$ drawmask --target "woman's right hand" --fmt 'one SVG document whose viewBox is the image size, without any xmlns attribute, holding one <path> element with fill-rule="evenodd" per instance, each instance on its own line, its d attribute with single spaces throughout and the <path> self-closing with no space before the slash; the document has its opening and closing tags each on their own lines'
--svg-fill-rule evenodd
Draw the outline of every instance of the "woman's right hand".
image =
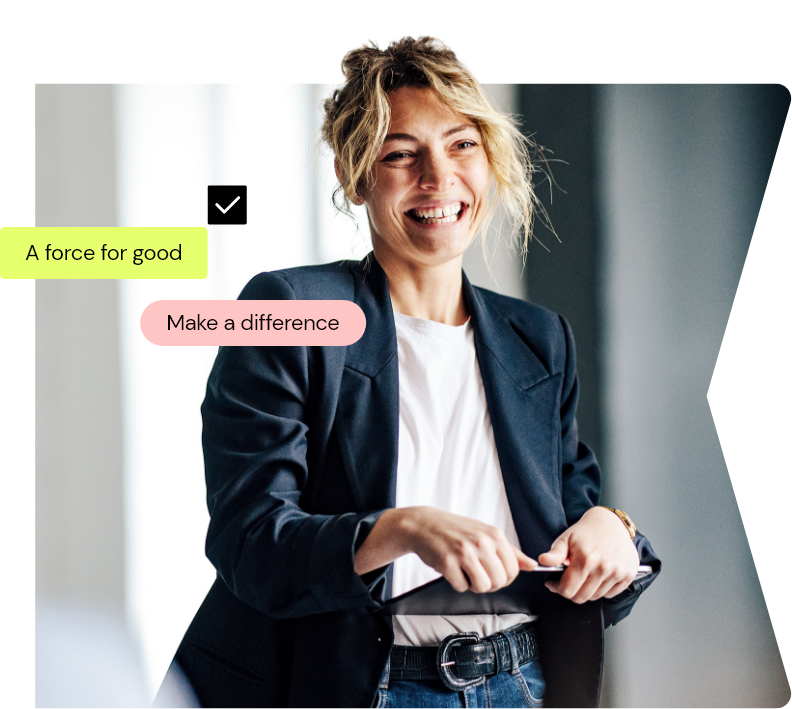
<svg viewBox="0 0 792 709">
<path fill-rule="evenodd" d="M 470 590 L 480 593 L 494 591 L 509 585 L 517 576 L 520 570 L 531 571 L 538 563 L 510 544 L 501 530 L 491 525 L 431 507 L 418 506 L 392 509 L 382 514 L 355 556 L 355 569 L 359 575 L 379 568 L 408 553 L 414 552 L 428 565 L 443 575 L 456 591 Z"/>
</svg>

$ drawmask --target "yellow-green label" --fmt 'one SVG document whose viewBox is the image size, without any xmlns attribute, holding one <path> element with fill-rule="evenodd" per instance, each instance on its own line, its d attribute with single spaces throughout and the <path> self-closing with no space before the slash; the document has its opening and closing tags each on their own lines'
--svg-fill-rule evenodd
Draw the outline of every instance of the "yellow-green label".
<svg viewBox="0 0 792 709">
<path fill-rule="evenodd" d="M 87 228 L 65 227 L 3 227 L 0 231 L 0 277 L 8 279 L 195 279 L 206 278 L 208 274 L 208 233 L 206 227 L 93 227 Z"/>
</svg>

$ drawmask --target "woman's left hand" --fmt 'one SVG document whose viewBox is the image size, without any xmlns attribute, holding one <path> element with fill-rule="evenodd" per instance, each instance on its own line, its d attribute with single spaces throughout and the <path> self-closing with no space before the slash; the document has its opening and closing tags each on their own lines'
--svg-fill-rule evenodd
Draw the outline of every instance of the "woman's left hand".
<svg viewBox="0 0 792 709">
<path fill-rule="evenodd" d="M 604 507 L 593 507 L 584 514 L 579 521 L 570 527 L 557 538 L 549 551 L 538 557 L 539 563 L 547 566 L 568 565 L 559 581 L 547 581 L 546 587 L 576 603 L 580 603 L 601 598 L 612 598 L 628 588 L 635 577 L 639 564 L 639 557 L 628 530 L 617 515 Z"/>
</svg>

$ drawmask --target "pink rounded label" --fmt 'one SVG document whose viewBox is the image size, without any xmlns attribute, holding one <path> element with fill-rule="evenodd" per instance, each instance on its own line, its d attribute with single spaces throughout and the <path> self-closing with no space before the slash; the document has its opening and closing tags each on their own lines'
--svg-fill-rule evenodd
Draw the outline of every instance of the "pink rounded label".
<svg viewBox="0 0 792 709">
<path fill-rule="evenodd" d="M 168 346 L 266 345 L 275 346 L 313 345 L 330 346 L 346 346 L 358 341 L 365 331 L 365 315 L 357 304 L 345 300 L 162 300 L 151 303 L 143 312 L 140 323 L 143 334 L 153 344 Z"/>
</svg>

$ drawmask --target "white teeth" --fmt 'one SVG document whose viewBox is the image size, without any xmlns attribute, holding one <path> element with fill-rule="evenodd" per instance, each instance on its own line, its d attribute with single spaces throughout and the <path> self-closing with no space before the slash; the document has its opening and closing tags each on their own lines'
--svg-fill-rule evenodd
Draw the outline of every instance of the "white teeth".
<svg viewBox="0 0 792 709">
<path fill-rule="evenodd" d="M 452 223 L 458 221 L 458 216 L 456 214 L 448 216 L 439 218 L 427 218 L 426 224 L 433 224 Z"/>
<path fill-rule="evenodd" d="M 462 210 L 462 203 L 458 202 L 442 207 L 423 209 L 415 209 L 414 212 L 420 219 L 439 219 L 456 215 Z"/>
</svg>

